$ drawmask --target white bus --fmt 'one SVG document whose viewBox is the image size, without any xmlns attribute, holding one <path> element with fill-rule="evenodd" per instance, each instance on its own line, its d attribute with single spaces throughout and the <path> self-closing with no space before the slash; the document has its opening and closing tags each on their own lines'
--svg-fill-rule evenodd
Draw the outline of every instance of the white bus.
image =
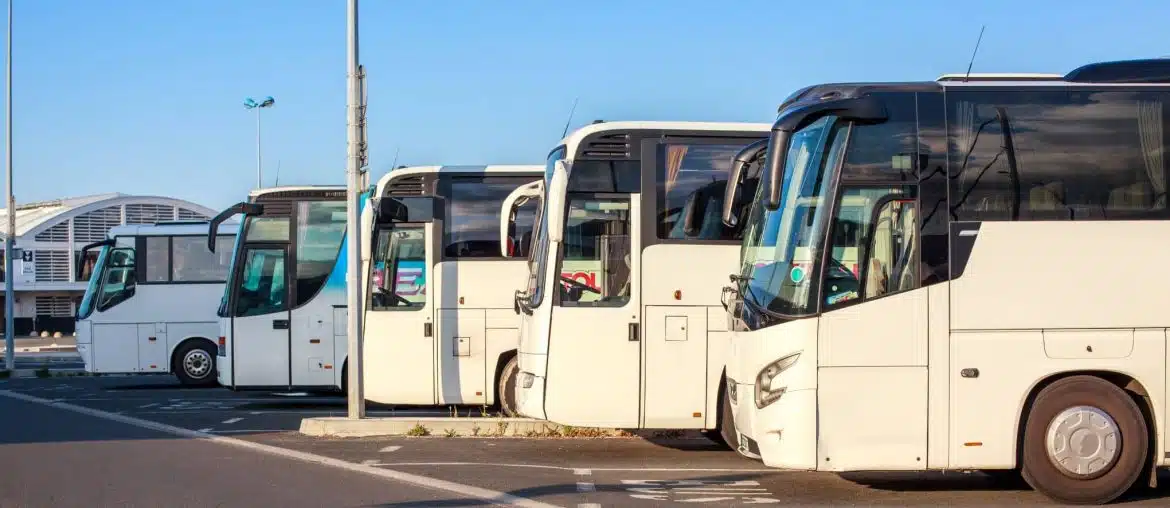
<svg viewBox="0 0 1170 508">
<path fill-rule="evenodd" d="M 567 425 L 627 428 L 718 429 L 722 373 L 728 334 L 726 313 L 720 305 L 720 290 L 739 250 L 738 234 L 720 224 L 721 200 L 733 157 L 747 145 L 766 138 L 769 124 L 676 122 L 616 122 L 591 124 L 568 135 L 548 155 L 544 184 L 545 199 L 531 259 L 527 288 L 515 297 L 522 319 L 518 400 L 521 415 Z"/>
<path fill-rule="evenodd" d="M 364 242 L 370 242 L 362 251 L 368 292 L 364 325 L 364 396 L 372 402 L 411 405 L 498 405 L 507 416 L 515 415 L 514 390 L 520 320 L 513 310 L 512 296 L 523 280 L 526 238 L 530 238 L 539 199 L 527 201 L 517 208 L 514 226 L 501 230 L 501 205 L 516 189 L 539 181 L 544 171 L 541 165 L 525 166 L 489 165 L 402 168 L 392 171 L 379 181 L 363 218 Z"/>
<path fill-rule="evenodd" d="M 299 389 L 337 389 L 343 376 L 337 364 L 344 361 L 347 351 L 345 277 L 346 190 L 344 186 L 299 186 L 269 188 L 251 191 L 247 201 L 233 205 L 211 220 L 211 228 L 217 228 L 220 222 L 237 214 L 245 215 L 232 252 L 228 283 L 222 288 L 219 312 L 218 376 L 220 384 L 233 390 L 246 389 L 284 390 Z"/>
<path fill-rule="evenodd" d="M 910 83 L 819 85 L 801 90 L 783 104 L 774 126 L 761 183 L 746 220 L 741 263 L 730 308 L 735 319 L 728 386 L 741 448 L 769 466 L 805 470 L 962 470 L 1019 471 L 1030 485 L 1056 501 L 1101 504 L 1115 499 L 1140 480 L 1156 481 L 1155 468 L 1167 465 L 1167 335 L 1170 313 L 1157 295 L 1170 279 L 1141 260 L 1168 247 L 1170 224 L 1166 195 L 1167 104 L 1170 100 L 1170 60 L 1089 64 L 1055 80 L 996 79 Z M 1111 269 L 1100 276 L 1085 276 L 1087 267 L 1107 260 Z M 859 257 L 858 272 L 847 266 L 846 255 Z"/>
<path fill-rule="evenodd" d="M 86 291 L 77 312 L 77 349 L 89 373 L 173 373 L 185 385 L 212 385 L 216 384 L 215 363 L 216 339 L 219 329 L 215 308 L 224 286 L 231 254 L 213 253 L 207 249 L 208 222 L 168 222 L 155 225 L 136 225 L 116 226 L 109 231 L 107 239 L 83 247 L 78 264 L 80 273 L 87 251 L 100 248 Z M 223 224 L 212 240 L 226 250 L 234 241 L 237 224 Z"/>
</svg>

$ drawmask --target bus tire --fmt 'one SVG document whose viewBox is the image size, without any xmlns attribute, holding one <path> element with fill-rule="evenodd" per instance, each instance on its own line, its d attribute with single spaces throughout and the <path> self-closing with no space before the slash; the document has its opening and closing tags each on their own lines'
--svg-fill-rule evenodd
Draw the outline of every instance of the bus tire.
<svg viewBox="0 0 1170 508">
<path fill-rule="evenodd" d="M 1094 376 L 1077 375 L 1058 380 L 1043 389 L 1037 396 L 1027 417 L 1022 445 L 1022 477 L 1033 489 L 1058 502 L 1070 504 L 1103 504 L 1114 500 L 1129 490 L 1145 469 L 1148 450 L 1148 429 L 1141 410 L 1130 394 L 1113 384 Z"/>
<path fill-rule="evenodd" d="M 183 343 L 176 349 L 172 361 L 172 370 L 182 385 L 189 386 L 213 386 L 217 384 L 216 355 L 215 347 L 209 341 L 201 339 L 192 339 Z"/>
<path fill-rule="evenodd" d="M 513 356 L 504 366 L 500 374 L 497 387 L 496 397 L 499 402 L 500 410 L 503 415 L 509 417 L 515 417 L 519 416 L 518 407 L 515 394 L 517 381 L 519 372 L 518 365 L 518 357 Z"/>
</svg>

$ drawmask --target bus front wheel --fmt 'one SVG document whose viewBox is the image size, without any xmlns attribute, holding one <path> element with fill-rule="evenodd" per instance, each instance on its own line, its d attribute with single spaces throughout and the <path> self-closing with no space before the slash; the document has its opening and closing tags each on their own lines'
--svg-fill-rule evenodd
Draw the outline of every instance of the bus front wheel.
<svg viewBox="0 0 1170 508">
<path fill-rule="evenodd" d="M 216 367 L 216 351 L 209 341 L 201 340 L 189 340 L 180 346 L 176 351 L 172 363 L 173 371 L 181 384 L 191 386 L 211 386 L 217 384 Z"/>
<path fill-rule="evenodd" d="M 1077 375 L 1055 381 L 1039 393 L 1028 415 L 1024 432 L 1022 460 L 1022 477 L 1037 491 L 1058 502 L 1073 504 L 1104 504 L 1118 498 L 1133 486 L 1145 468 L 1148 451 L 1148 429 L 1141 410 L 1130 394 L 1113 384 L 1095 376 Z"/>
<path fill-rule="evenodd" d="M 515 394 L 518 375 L 518 358 L 514 355 L 505 365 L 500 374 L 498 382 L 496 397 L 499 402 L 500 409 L 504 416 L 511 417 L 515 417 L 519 415 Z"/>
</svg>

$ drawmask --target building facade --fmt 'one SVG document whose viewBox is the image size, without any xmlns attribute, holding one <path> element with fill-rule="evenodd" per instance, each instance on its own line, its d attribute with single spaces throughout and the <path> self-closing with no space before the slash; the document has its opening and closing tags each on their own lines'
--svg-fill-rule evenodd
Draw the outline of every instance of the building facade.
<svg viewBox="0 0 1170 508">
<path fill-rule="evenodd" d="M 84 245 L 103 240 L 112 227 L 127 224 L 151 224 L 174 221 L 205 221 L 215 214 L 213 210 L 188 201 L 160 196 L 139 196 L 114 193 L 16 205 L 16 250 L 20 257 L 14 258 L 15 316 L 15 335 L 54 334 L 71 335 L 74 330 L 74 318 L 77 306 L 84 293 L 97 251 L 90 252 L 85 260 L 77 259 Z M 7 227 L 7 209 L 0 209 L 0 240 Z M 0 243 L 0 281 L 6 280 L 3 259 L 7 254 Z M 78 277 L 78 263 L 83 263 L 81 273 Z M 0 304 L 0 318 L 5 308 Z M 4 325 L 4 319 L 0 319 L 0 330 Z"/>
</svg>

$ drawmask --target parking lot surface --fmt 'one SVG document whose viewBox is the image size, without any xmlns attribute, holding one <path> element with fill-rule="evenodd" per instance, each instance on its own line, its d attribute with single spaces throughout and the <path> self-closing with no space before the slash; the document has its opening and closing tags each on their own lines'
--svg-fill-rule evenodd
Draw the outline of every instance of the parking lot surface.
<svg viewBox="0 0 1170 508">
<path fill-rule="evenodd" d="M 221 388 L 189 389 L 178 386 L 171 376 L 130 376 L 0 380 L 2 390 L 158 423 L 334 459 L 366 468 L 412 475 L 504 493 L 550 505 L 574 507 L 625 506 L 870 505 L 926 506 L 1051 505 L 1047 499 L 1020 485 L 998 483 L 979 473 L 883 474 L 844 474 L 785 472 L 766 468 L 704 439 L 582 438 L 309 438 L 296 432 L 304 416 L 345 415 L 345 399 L 337 395 L 232 392 Z M 1138 506 L 1164 506 L 1170 502 L 1170 475 L 1162 474 L 1159 489 L 1140 489 L 1122 502 Z M 370 407 L 369 416 L 413 415 L 450 416 L 450 409 Z M 466 506 L 467 499 L 439 496 L 418 500 L 410 506 Z M 478 415 L 479 410 L 462 409 L 461 416 Z"/>
</svg>

